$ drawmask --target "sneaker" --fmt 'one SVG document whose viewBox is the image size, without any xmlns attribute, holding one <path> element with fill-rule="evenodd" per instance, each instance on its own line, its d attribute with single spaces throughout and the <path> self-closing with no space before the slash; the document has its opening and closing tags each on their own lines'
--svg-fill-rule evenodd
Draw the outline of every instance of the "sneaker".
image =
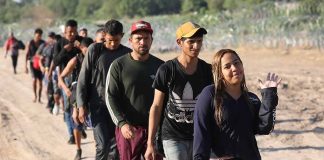
<svg viewBox="0 0 324 160">
<path fill-rule="evenodd" d="M 54 105 L 53 110 L 52 111 L 53 115 L 58 115 L 59 113 L 59 108 L 61 108 L 57 105 Z"/>
<path fill-rule="evenodd" d="M 67 143 L 70 144 L 75 144 L 75 140 L 74 136 L 71 136 L 68 141 Z"/>
<path fill-rule="evenodd" d="M 78 149 L 75 157 L 74 160 L 81 160 L 82 150 L 80 149 Z"/>
<path fill-rule="evenodd" d="M 86 139 L 87 137 L 87 135 L 84 129 L 82 129 L 81 133 L 81 137 L 82 139 Z"/>
</svg>

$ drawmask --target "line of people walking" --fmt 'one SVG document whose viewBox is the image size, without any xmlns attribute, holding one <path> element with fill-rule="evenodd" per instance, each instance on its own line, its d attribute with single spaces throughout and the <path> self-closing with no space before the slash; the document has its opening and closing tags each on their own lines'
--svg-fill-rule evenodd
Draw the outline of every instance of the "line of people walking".
<svg viewBox="0 0 324 160">
<path fill-rule="evenodd" d="M 30 60 L 30 67 L 37 81 L 38 76 L 35 68 L 33 55 L 42 55 L 39 61 L 40 65 L 45 74 L 47 84 L 48 102 L 47 106 L 51 112 L 57 113 L 58 106 L 64 106 L 64 119 L 67 124 L 68 132 L 70 136 L 69 143 L 75 143 L 77 148 L 75 160 L 81 159 L 82 153 L 80 142 L 82 137 L 86 137 L 84 126 L 92 127 L 96 146 L 96 153 L 95 158 L 98 160 L 117 159 L 125 160 L 156 159 L 183 160 L 201 160 L 210 159 L 212 151 L 214 159 L 227 160 L 261 160 L 255 137 L 256 134 L 268 134 L 274 129 L 276 107 L 278 103 L 277 88 L 281 80 L 275 73 L 269 73 L 265 80 L 259 80 L 259 86 L 261 90 L 262 102 L 255 94 L 248 91 L 243 64 L 238 53 L 231 49 L 220 49 L 215 55 L 210 64 L 199 58 L 204 39 L 208 30 L 193 22 L 187 22 L 180 25 L 177 29 L 175 35 L 175 43 L 181 48 L 178 56 L 165 62 L 149 52 L 154 39 L 153 35 L 154 31 L 150 23 L 142 20 L 132 23 L 128 39 L 131 49 L 120 43 L 125 34 L 122 23 L 116 20 L 108 20 L 103 27 L 97 31 L 98 38 L 94 41 L 87 36 L 87 30 L 83 28 L 78 35 L 77 24 L 76 20 L 68 20 L 65 25 L 64 37 L 57 39 L 54 34 L 50 33 L 48 42 L 43 42 L 39 37 L 42 33 L 35 29 L 35 37 L 27 47 L 28 52 L 26 60 Z M 40 102 L 42 84 L 39 85 L 38 95 L 34 86 L 35 100 Z M 37 52 L 40 45 L 43 49 Z"/>
</svg>

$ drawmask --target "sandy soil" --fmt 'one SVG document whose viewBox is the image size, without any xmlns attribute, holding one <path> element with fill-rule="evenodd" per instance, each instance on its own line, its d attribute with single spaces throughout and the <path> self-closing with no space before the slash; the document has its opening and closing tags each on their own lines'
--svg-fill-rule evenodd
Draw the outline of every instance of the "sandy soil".
<svg viewBox="0 0 324 160">
<path fill-rule="evenodd" d="M 265 77 L 267 72 L 274 72 L 279 74 L 283 79 L 282 84 L 279 88 L 278 93 L 280 98 L 277 113 L 277 121 L 274 131 L 268 136 L 258 136 L 257 139 L 262 156 L 264 160 L 282 159 L 287 160 L 323 160 L 324 154 L 324 73 L 322 69 L 324 66 L 324 53 L 317 50 L 290 50 L 288 55 L 286 51 L 278 50 L 258 50 L 236 49 L 240 54 L 244 64 L 249 89 L 254 92 L 258 93 L 257 84 L 257 79 Z M 19 160 L 23 159 L 44 160 L 50 159 L 57 160 L 73 159 L 75 152 L 75 146 L 67 144 L 68 137 L 62 114 L 55 116 L 49 114 L 45 107 L 46 99 L 44 95 L 42 100 L 45 104 L 33 103 L 32 98 L 31 80 L 30 75 L 23 73 L 23 61 L 24 53 L 19 57 L 18 74 L 14 75 L 12 70 L 10 57 L 4 60 L 2 52 L 0 52 L 0 127 L 0 160 Z M 83 155 L 84 159 L 94 159 L 95 145 L 91 130 L 87 130 L 88 138 L 82 141 Z M 213 53 L 209 52 L 203 52 L 200 56 L 208 62 L 211 62 Z M 157 54 L 157 56 L 165 60 L 175 57 L 178 54 Z"/>
</svg>

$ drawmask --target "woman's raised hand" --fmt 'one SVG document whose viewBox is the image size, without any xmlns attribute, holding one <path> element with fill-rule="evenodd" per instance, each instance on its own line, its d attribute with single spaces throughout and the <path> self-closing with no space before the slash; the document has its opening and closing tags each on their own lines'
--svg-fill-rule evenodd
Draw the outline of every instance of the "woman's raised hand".
<svg viewBox="0 0 324 160">
<path fill-rule="evenodd" d="M 268 73 L 267 78 L 266 76 L 266 80 L 264 83 L 263 81 L 259 79 L 258 82 L 259 80 L 259 85 L 261 89 L 273 87 L 277 87 L 280 83 L 281 82 L 281 78 L 277 75 L 274 73 Z"/>
</svg>

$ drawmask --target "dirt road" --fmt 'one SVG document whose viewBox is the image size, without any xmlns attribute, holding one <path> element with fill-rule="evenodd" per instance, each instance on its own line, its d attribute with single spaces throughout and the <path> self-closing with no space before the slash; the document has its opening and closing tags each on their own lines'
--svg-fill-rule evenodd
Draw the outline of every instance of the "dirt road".
<svg viewBox="0 0 324 160">
<path fill-rule="evenodd" d="M 294 51 L 289 54 L 284 54 L 279 51 L 260 50 L 256 51 L 251 51 L 240 49 L 239 52 L 244 63 L 248 86 L 251 91 L 257 92 L 257 78 L 263 78 L 267 72 L 275 72 L 282 76 L 285 88 L 280 87 L 278 91 L 280 99 L 277 111 L 277 123 L 272 134 L 268 136 L 258 136 L 257 139 L 262 156 L 264 160 L 282 159 L 289 160 L 324 160 L 324 73 L 323 69 L 324 65 L 324 54 L 308 50 Z M 12 70 L 10 57 L 4 59 L 2 53 L 0 56 L 0 160 L 64 160 L 73 159 L 75 152 L 75 146 L 67 144 L 68 136 L 66 126 L 63 121 L 63 115 L 53 116 L 45 109 L 45 104 L 33 103 L 32 100 L 33 96 L 31 86 L 31 76 L 24 73 L 23 62 L 24 53 L 19 57 L 18 74 L 14 75 Z M 91 130 L 87 130 L 88 138 L 82 142 L 83 154 L 84 159 L 94 159 L 94 142 Z M 201 55 L 206 61 L 211 62 L 212 57 L 212 53 L 202 53 Z M 166 59 L 170 59 L 176 56 L 176 54 L 163 54 L 157 56 Z M 46 102 L 45 95 L 41 101 Z"/>
</svg>

